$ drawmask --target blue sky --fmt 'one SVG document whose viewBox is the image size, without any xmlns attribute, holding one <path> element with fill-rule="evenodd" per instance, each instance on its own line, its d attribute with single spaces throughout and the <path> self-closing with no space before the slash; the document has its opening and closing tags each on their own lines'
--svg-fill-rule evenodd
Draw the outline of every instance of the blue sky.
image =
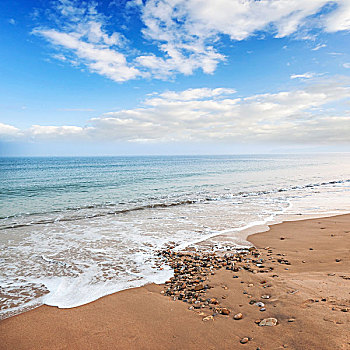
<svg viewBox="0 0 350 350">
<path fill-rule="evenodd" d="M 252 0 L 224 0 L 72 1 L 16 1 L 4 0 L 0 2 L 1 39 L 0 82 L 0 155 L 94 155 L 291 152 L 350 151 L 350 32 L 350 1 Z"/>
</svg>

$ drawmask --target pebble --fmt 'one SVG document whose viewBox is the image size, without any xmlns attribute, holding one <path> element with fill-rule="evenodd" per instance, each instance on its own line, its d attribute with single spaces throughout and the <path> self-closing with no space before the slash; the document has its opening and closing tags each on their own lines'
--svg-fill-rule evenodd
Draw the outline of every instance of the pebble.
<svg viewBox="0 0 350 350">
<path fill-rule="evenodd" d="M 230 310 L 226 308 L 221 308 L 220 311 L 221 314 L 225 315 L 229 315 L 230 314 Z"/>
<path fill-rule="evenodd" d="M 278 322 L 279 321 L 275 318 L 265 318 L 267 319 L 263 319 L 259 324 L 259 326 L 276 326 Z"/>
<path fill-rule="evenodd" d="M 292 323 L 293 322 L 296 320 L 294 318 L 290 318 L 289 320 L 288 318 L 288 322 Z"/>
<path fill-rule="evenodd" d="M 260 302 L 256 302 L 255 305 L 259 307 L 263 307 L 266 305 L 264 303 Z"/>
<path fill-rule="evenodd" d="M 263 299 L 268 299 L 271 297 L 268 295 L 264 295 L 260 297 Z"/>
<path fill-rule="evenodd" d="M 248 343 L 249 339 L 248 337 L 245 337 L 241 339 L 240 342 L 241 344 L 245 344 Z"/>
<path fill-rule="evenodd" d="M 238 313 L 233 316 L 233 317 L 235 320 L 239 320 L 243 318 L 243 314 L 242 313 Z"/>
<path fill-rule="evenodd" d="M 260 308 L 261 313 L 262 312 L 266 311 L 266 308 L 262 307 L 264 308 Z"/>
<path fill-rule="evenodd" d="M 341 262 L 341 259 L 337 259 L 339 258 L 335 259 L 336 262 Z"/>
<path fill-rule="evenodd" d="M 214 320 L 214 317 L 210 315 L 211 316 L 207 316 L 202 319 L 202 321 L 207 322 L 205 321 Z"/>
</svg>

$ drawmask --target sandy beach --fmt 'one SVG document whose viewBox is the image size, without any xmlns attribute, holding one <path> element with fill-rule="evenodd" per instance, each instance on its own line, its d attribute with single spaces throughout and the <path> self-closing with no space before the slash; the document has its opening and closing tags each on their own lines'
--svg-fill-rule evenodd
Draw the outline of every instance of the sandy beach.
<svg viewBox="0 0 350 350">
<path fill-rule="evenodd" d="M 86 305 L 71 309 L 59 309 L 54 307 L 44 306 L 4 320 L 0 324 L 0 350 L 25 349 L 253 349 L 269 350 L 278 349 L 350 349 L 350 214 L 335 217 L 289 222 L 273 225 L 269 231 L 247 237 L 257 248 L 241 258 L 218 263 L 223 267 L 213 269 L 191 287 L 196 296 L 197 304 L 172 299 L 182 291 L 169 296 L 169 286 L 178 285 L 174 281 L 165 285 L 150 285 L 113 294 Z M 209 265 L 205 263 L 202 271 L 207 271 Z M 195 305 L 204 306 L 197 309 Z"/>
</svg>

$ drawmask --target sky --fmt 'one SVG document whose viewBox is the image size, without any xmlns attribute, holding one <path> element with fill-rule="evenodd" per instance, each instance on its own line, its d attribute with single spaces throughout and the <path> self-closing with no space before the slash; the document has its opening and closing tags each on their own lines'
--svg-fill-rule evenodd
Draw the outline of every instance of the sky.
<svg viewBox="0 0 350 350">
<path fill-rule="evenodd" d="M 57 0 L 1 0 L 0 6 L 0 156 L 53 156 L 207 154 L 344 152 L 350 152 L 350 0 L 128 0 L 93 1 Z"/>
</svg>

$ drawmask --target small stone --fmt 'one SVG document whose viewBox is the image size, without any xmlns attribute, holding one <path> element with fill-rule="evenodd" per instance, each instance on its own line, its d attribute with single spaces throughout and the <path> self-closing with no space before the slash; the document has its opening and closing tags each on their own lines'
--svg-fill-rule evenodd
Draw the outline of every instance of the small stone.
<svg viewBox="0 0 350 350">
<path fill-rule="evenodd" d="M 304 261 L 303 259 L 302 263 L 306 263 L 305 259 Z"/>
<path fill-rule="evenodd" d="M 266 308 L 262 307 L 264 308 L 260 308 L 261 313 L 262 312 L 266 311 Z"/>
<path fill-rule="evenodd" d="M 220 311 L 221 314 L 224 315 L 229 315 L 230 314 L 230 310 L 226 308 L 222 308 Z"/>
<path fill-rule="evenodd" d="M 342 308 L 341 311 L 344 312 L 349 312 L 349 309 L 347 308 Z"/>
<path fill-rule="evenodd" d="M 245 337 L 241 339 L 240 342 L 241 344 L 245 344 L 248 343 L 249 339 L 248 337 Z"/>
<path fill-rule="evenodd" d="M 242 313 L 238 313 L 233 316 L 233 317 L 235 320 L 239 320 L 243 318 L 243 314 Z"/>
<path fill-rule="evenodd" d="M 285 240 L 285 237 L 280 237 L 280 240 Z"/>
<path fill-rule="evenodd" d="M 271 297 L 268 295 L 264 295 L 260 297 L 263 299 L 268 299 Z"/>
<path fill-rule="evenodd" d="M 341 259 L 337 259 L 339 258 L 335 259 L 336 262 L 341 262 Z"/>
<path fill-rule="evenodd" d="M 263 319 L 259 324 L 259 326 L 276 326 L 278 322 L 279 321 L 275 318 L 265 318 L 267 319 Z"/>
<path fill-rule="evenodd" d="M 203 289 L 204 289 L 204 288 L 203 284 L 199 284 L 195 286 L 194 289 L 195 291 L 199 291 Z"/>
<path fill-rule="evenodd" d="M 214 320 L 214 317 L 210 315 L 211 316 L 207 316 L 202 319 L 202 321 L 207 322 L 205 321 Z"/>
<path fill-rule="evenodd" d="M 260 302 L 256 302 L 255 305 L 259 307 L 264 307 L 265 306 L 264 303 Z"/>
<path fill-rule="evenodd" d="M 294 318 L 289 318 L 291 319 L 287 319 L 289 320 L 287 321 L 291 323 L 296 321 L 295 320 Z"/>
<path fill-rule="evenodd" d="M 335 273 L 328 273 L 328 276 L 335 276 Z"/>
<path fill-rule="evenodd" d="M 309 250 L 313 250 L 313 248 L 309 248 Z"/>
</svg>

